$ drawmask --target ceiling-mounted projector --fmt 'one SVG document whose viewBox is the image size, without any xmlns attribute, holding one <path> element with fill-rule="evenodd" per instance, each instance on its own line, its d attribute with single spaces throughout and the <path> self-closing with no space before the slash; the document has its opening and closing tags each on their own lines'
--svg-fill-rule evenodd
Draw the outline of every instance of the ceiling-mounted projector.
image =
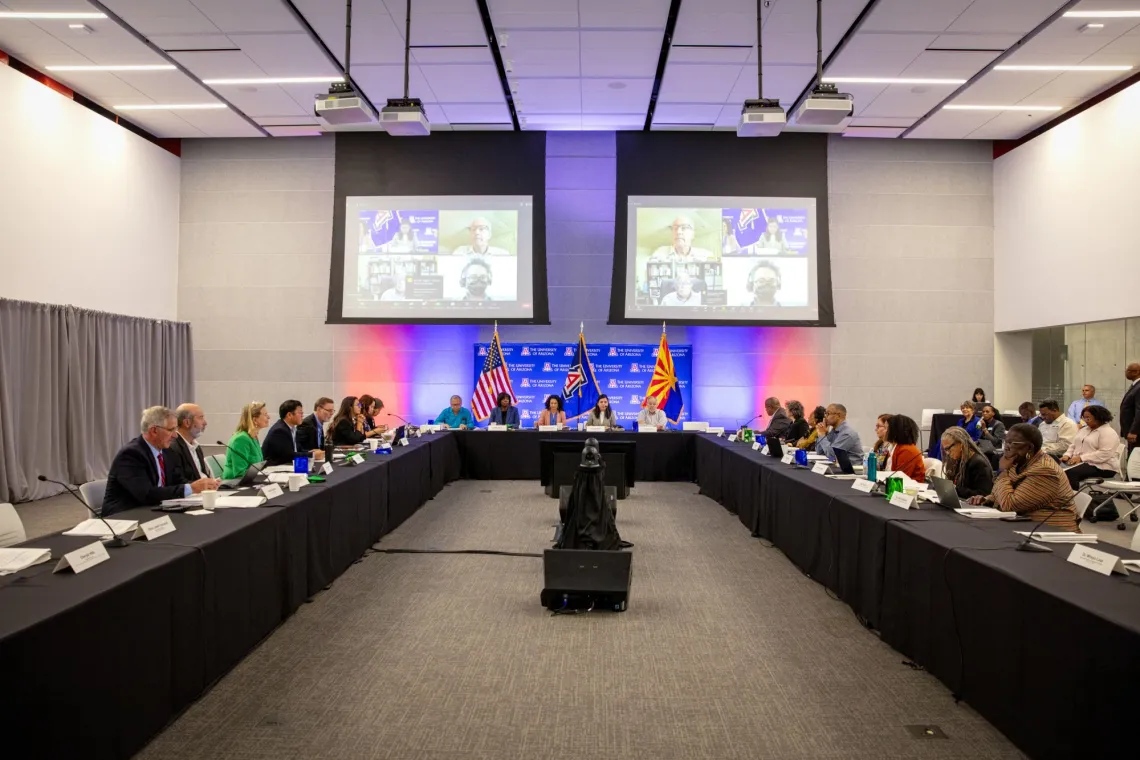
<svg viewBox="0 0 1140 760">
<path fill-rule="evenodd" d="M 851 118 L 853 111 L 853 97 L 849 94 L 839 93 L 834 84 L 818 84 L 796 112 L 794 116 L 796 124 L 823 127 L 842 127 L 845 121 Z"/>
<path fill-rule="evenodd" d="M 421 100 L 413 97 L 403 99 L 389 99 L 386 106 L 381 109 L 379 119 L 381 127 L 392 136 L 426 136 L 430 134 L 430 124 L 426 116 Z"/>
<path fill-rule="evenodd" d="M 325 125 L 333 127 L 337 126 L 375 123 L 377 119 L 376 112 L 368 99 L 357 93 L 346 83 L 336 83 L 331 86 L 328 95 L 318 95 L 314 107 L 315 116 Z"/>
<path fill-rule="evenodd" d="M 765 137 L 778 136 L 786 125 L 786 115 L 778 100 L 766 99 L 745 100 L 742 110 L 741 118 L 736 134 L 741 137 Z"/>
</svg>

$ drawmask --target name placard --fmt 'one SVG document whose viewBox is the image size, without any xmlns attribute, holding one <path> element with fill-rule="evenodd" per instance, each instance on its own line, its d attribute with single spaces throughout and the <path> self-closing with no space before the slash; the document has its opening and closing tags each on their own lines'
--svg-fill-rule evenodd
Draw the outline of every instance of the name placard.
<svg viewBox="0 0 1140 760">
<path fill-rule="evenodd" d="M 769 455 L 769 450 L 767 444 L 766 444 L 761 447 L 761 453 L 765 455 Z"/>
<path fill-rule="evenodd" d="M 829 468 L 828 464 L 822 462 L 815 464 L 812 468 L 812 472 L 816 474 L 820 474 L 825 475 L 829 473 Z"/>
<path fill-rule="evenodd" d="M 140 523 L 139 527 L 143 532 L 147 540 L 152 540 L 177 530 L 174 525 L 170 516 L 168 515 L 146 522 Z"/>
<path fill-rule="evenodd" d="M 717 435 L 717 437 L 723 437 L 725 431 L 723 426 L 710 426 L 704 431 L 708 433 Z"/>
<path fill-rule="evenodd" d="M 361 464 L 365 461 L 361 455 L 357 453 L 352 455 L 348 457 L 347 462 L 354 466 Z"/>
<path fill-rule="evenodd" d="M 852 488 L 863 493 L 869 493 L 875 488 L 875 483 L 869 480 L 863 479 L 857 479 L 852 482 Z"/>
<path fill-rule="evenodd" d="M 754 442 L 751 448 L 755 451 L 759 451 L 761 448 L 761 444 Z"/>
<path fill-rule="evenodd" d="M 540 432 L 555 432 L 560 431 L 561 425 L 556 424 L 554 425 L 542 425 L 538 427 Z"/>
<path fill-rule="evenodd" d="M 493 432 L 501 432 L 507 430 L 507 425 L 503 424 L 488 424 L 487 430 Z"/>
<path fill-rule="evenodd" d="M 780 460 L 784 464 L 792 464 L 794 461 L 794 453 L 785 453 Z"/>
<path fill-rule="evenodd" d="M 263 485 L 261 492 L 262 496 L 268 500 L 284 494 L 280 484 L 274 483 Z"/>
<path fill-rule="evenodd" d="M 734 442 L 738 439 L 736 434 L 730 434 L 728 437 L 728 441 L 730 442 Z"/>
<path fill-rule="evenodd" d="M 603 433 L 607 431 L 607 428 L 604 426 L 594 426 L 588 425 L 584 428 L 586 432 L 599 433 Z"/>
<path fill-rule="evenodd" d="M 914 496 L 901 491 L 896 491 L 891 497 L 889 501 L 891 505 L 905 509 L 909 509 L 913 506 L 915 498 Z"/>
<path fill-rule="evenodd" d="M 1096 549 L 1084 544 L 1076 544 L 1066 561 L 1094 571 L 1109 577 L 1113 573 L 1128 575 L 1129 571 L 1118 556 Z"/>
<path fill-rule="evenodd" d="M 63 572 L 70 569 L 77 574 L 86 570 L 109 559 L 109 555 L 104 545 L 100 542 L 96 542 L 64 555 L 54 569 L 53 573 Z"/>
<path fill-rule="evenodd" d="M 321 472 L 326 475 L 330 475 L 333 471 L 333 467 L 331 463 L 327 462 L 321 467 Z"/>
<path fill-rule="evenodd" d="M 408 446 L 409 444 L 409 439 L 406 437 L 399 439 L 399 445 L 402 446 Z"/>
</svg>

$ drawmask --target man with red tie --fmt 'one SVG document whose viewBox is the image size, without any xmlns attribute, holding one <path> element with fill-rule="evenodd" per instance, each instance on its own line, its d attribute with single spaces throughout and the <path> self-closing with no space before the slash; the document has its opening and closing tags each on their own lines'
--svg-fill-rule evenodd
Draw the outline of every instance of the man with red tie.
<svg viewBox="0 0 1140 760">
<path fill-rule="evenodd" d="M 165 406 L 155 406 L 144 410 L 140 426 L 141 435 L 131 441 L 117 453 L 111 465 L 101 514 L 105 516 L 138 507 L 158 505 L 163 500 L 182 498 L 201 491 L 217 489 L 220 480 L 205 477 L 187 483 L 174 457 L 168 450 L 178 430 L 175 414 Z"/>
</svg>

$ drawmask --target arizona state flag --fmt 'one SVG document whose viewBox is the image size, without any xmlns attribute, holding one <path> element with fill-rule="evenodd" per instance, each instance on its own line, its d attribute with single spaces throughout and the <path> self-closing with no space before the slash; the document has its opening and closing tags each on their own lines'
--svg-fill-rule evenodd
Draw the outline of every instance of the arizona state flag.
<svg viewBox="0 0 1140 760">
<path fill-rule="evenodd" d="M 652 378 L 645 394 L 646 399 L 651 396 L 655 396 L 658 400 L 658 408 L 664 412 L 667 419 L 674 424 L 678 423 L 683 410 L 683 400 L 676 375 L 673 361 L 666 337 L 664 324 L 657 356 L 657 360 Z M 646 406 L 645 398 L 642 400 L 642 407 Z"/>
</svg>

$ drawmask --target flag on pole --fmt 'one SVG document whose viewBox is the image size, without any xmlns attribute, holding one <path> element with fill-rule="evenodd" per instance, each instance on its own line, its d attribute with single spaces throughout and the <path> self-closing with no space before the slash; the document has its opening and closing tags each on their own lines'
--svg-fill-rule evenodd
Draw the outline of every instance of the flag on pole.
<svg viewBox="0 0 1140 760">
<path fill-rule="evenodd" d="M 587 348 L 584 337 L 584 323 L 580 328 L 579 340 L 574 359 L 568 371 L 563 390 L 564 406 L 567 419 L 572 419 L 587 413 L 596 405 L 599 394 L 599 387 L 589 360 Z"/>
<path fill-rule="evenodd" d="M 502 352 L 496 323 L 492 342 L 474 391 L 471 403 L 476 420 L 481 421 L 487 418 L 496 405 L 496 397 L 502 392 L 506 392 L 510 395 L 512 405 L 517 404 L 517 399 L 512 388 L 507 367 Z"/>
<path fill-rule="evenodd" d="M 641 405 L 644 409 L 647 397 L 654 396 L 658 399 L 658 408 L 664 412 L 667 419 L 673 424 L 677 424 L 683 411 L 683 400 L 676 375 L 673 361 L 665 333 L 665 326 L 663 322 L 663 330 L 658 351 L 654 372 Z"/>
</svg>

